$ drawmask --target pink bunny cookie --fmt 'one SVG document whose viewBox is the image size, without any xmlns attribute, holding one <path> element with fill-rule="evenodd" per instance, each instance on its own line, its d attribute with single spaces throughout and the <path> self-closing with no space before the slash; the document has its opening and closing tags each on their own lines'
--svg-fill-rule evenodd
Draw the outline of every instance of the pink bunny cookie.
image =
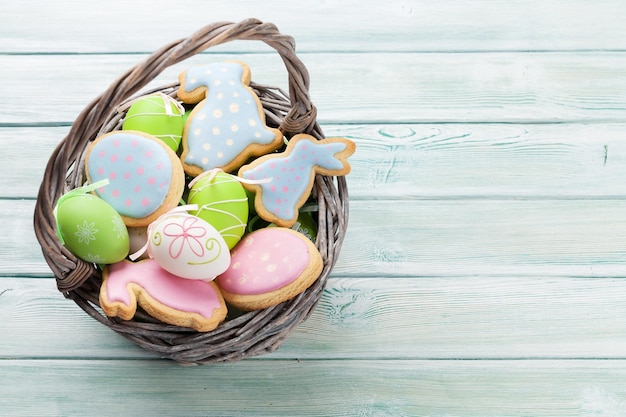
<svg viewBox="0 0 626 417">
<path fill-rule="evenodd" d="M 183 131 L 183 151 L 181 157 L 186 174 L 194 176 L 218 167 L 226 172 L 234 171 L 247 161 L 249 157 L 265 154 L 283 145 L 283 137 L 280 131 L 266 126 L 262 105 L 254 92 L 248 85 L 250 81 L 250 69 L 241 62 L 232 61 L 221 63 L 215 63 L 188 69 L 179 75 L 180 85 L 177 95 L 184 103 L 198 103 L 190 114 Z"/>
<path fill-rule="evenodd" d="M 96 189 L 96 194 L 110 204 L 121 216 L 127 226 L 132 227 L 146 226 L 165 212 L 178 205 L 185 186 L 184 172 L 177 156 L 165 143 L 148 134 L 135 131 L 115 131 L 99 137 L 88 147 L 86 158 L 86 175 L 89 182 L 94 183 L 108 178 L 109 186 Z"/>
<path fill-rule="evenodd" d="M 104 278 L 99 295 L 101 306 L 107 316 L 130 320 L 136 313 L 137 305 L 141 306 L 148 314 L 166 323 L 184 327 L 189 327 L 202 332 L 213 330 L 226 318 L 227 309 L 218 287 L 213 282 L 180 278 L 164 270 L 152 258 L 135 263 L 125 260 L 105 267 L 103 274 Z"/>
<path fill-rule="evenodd" d="M 255 208 L 260 217 L 279 226 L 290 227 L 297 221 L 299 208 L 306 202 L 311 192 L 316 174 L 329 175 L 347 175 L 350 171 L 350 166 L 346 159 L 355 152 L 355 145 L 352 141 L 342 138 L 330 138 L 322 140 L 318 140 L 308 134 L 301 134 L 294 136 L 289 142 L 286 149 L 283 153 L 266 155 L 257 159 L 251 163 L 240 168 L 238 175 L 248 180 L 258 181 L 271 178 L 271 181 L 249 184 L 244 182 L 243 187 L 255 192 Z"/>
<path fill-rule="evenodd" d="M 256 310 L 272 306 L 292 298 L 307 289 L 319 276 L 323 267 L 323 261 L 321 255 L 313 243 L 303 235 L 293 230 L 279 227 L 271 227 L 257 230 L 245 236 L 232 251 L 230 268 L 217 278 L 217 282 L 227 303 L 245 311 Z"/>
</svg>

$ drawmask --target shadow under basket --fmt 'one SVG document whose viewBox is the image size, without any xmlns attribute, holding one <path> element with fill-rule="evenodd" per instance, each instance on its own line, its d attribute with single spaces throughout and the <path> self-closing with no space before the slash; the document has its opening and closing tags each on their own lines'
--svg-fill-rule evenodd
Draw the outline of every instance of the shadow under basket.
<svg viewBox="0 0 626 417">
<path fill-rule="evenodd" d="M 263 106 L 268 126 L 280 129 L 287 139 L 298 133 L 306 133 L 320 140 L 325 137 L 316 120 L 316 111 L 309 98 L 309 78 L 306 68 L 296 55 L 294 39 L 280 33 L 274 25 L 253 19 L 248 19 L 238 23 L 217 23 L 206 26 L 190 36 L 164 46 L 121 76 L 104 92 L 90 103 L 79 115 L 68 134 L 59 144 L 49 159 L 39 192 L 34 213 L 34 228 L 44 256 L 55 276 L 59 291 L 78 305 L 89 315 L 131 341 L 163 358 L 167 358 L 186 365 L 238 360 L 275 351 L 295 327 L 310 315 L 320 298 L 340 251 L 348 220 L 348 198 L 345 178 L 316 175 L 312 195 L 318 206 L 317 219 L 318 229 L 315 243 L 323 258 L 324 266 L 319 278 L 304 292 L 290 300 L 266 309 L 231 315 L 213 331 L 201 333 L 191 329 L 169 325 L 152 318 L 140 309 L 132 320 L 122 320 L 105 316 L 99 305 L 99 293 L 102 280 L 100 268 L 76 257 L 63 246 L 57 237 L 54 210 L 57 200 L 68 191 L 85 184 L 84 161 L 86 148 L 95 139 L 106 132 L 120 129 L 124 113 L 119 111 L 166 68 L 219 44 L 236 40 L 258 40 L 266 43 L 279 54 L 287 70 L 289 86 L 288 95 L 277 88 L 250 83 L 250 87 L 257 93 Z M 176 98 L 178 83 L 149 91 L 143 91 L 139 95 L 158 91 Z"/>
</svg>

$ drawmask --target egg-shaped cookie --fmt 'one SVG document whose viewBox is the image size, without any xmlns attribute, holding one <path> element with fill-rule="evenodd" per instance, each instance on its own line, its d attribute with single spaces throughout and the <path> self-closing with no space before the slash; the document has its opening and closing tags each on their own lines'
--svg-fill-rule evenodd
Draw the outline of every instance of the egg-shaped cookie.
<svg viewBox="0 0 626 417">
<path fill-rule="evenodd" d="M 210 173 L 209 175 L 199 176 L 193 183 L 188 198 L 188 203 L 197 205 L 198 209 L 189 212 L 206 221 L 217 229 L 231 250 L 239 242 L 246 229 L 248 219 L 249 205 L 247 194 L 240 182 L 232 175 L 220 171 Z"/>
<path fill-rule="evenodd" d="M 153 136 L 141 132 L 131 131 L 115 131 L 99 137 L 88 147 L 85 165 L 87 178 L 90 184 L 107 178 L 110 184 L 106 187 L 96 188 L 95 193 L 109 203 L 122 217 L 126 225 L 130 227 L 146 226 L 159 217 L 159 215 L 177 206 L 184 191 L 184 172 L 177 156 L 166 144 Z"/>
</svg>

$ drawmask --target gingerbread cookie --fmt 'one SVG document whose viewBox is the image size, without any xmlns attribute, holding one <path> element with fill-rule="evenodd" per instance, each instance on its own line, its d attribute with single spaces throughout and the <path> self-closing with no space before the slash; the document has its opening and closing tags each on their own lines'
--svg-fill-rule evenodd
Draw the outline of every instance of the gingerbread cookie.
<svg viewBox="0 0 626 417">
<path fill-rule="evenodd" d="M 308 134 L 300 134 L 293 137 L 289 142 L 284 152 L 266 155 L 257 159 L 251 163 L 240 168 L 238 175 L 248 180 L 260 181 L 267 178 L 272 181 L 251 184 L 243 183 L 244 187 L 255 192 L 255 208 L 260 217 L 268 221 L 284 227 L 291 227 L 298 219 L 298 210 L 307 200 L 311 192 L 316 174 L 333 176 L 346 175 L 350 172 L 350 166 L 346 159 L 354 153 L 355 145 L 352 141 L 342 138 L 329 138 L 322 140 L 318 140 Z"/>
<path fill-rule="evenodd" d="M 226 317 L 227 309 L 218 287 L 212 282 L 180 278 L 164 270 L 152 258 L 134 263 L 126 260 L 105 267 L 103 273 L 104 278 L 99 295 L 101 307 L 107 316 L 130 320 L 136 313 L 137 305 L 141 306 L 148 314 L 168 324 L 191 328 L 203 332 L 215 329 Z"/>
<path fill-rule="evenodd" d="M 88 148 L 85 162 L 87 178 L 90 184 L 107 178 L 110 183 L 107 187 L 96 188 L 96 194 L 109 203 L 121 216 L 127 226 L 132 227 L 146 226 L 165 212 L 178 205 L 185 187 L 184 171 L 176 154 L 163 142 L 150 135 L 135 131 L 114 131 L 97 138 Z"/>
<path fill-rule="evenodd" d="M 179 99 L 186 103 L 198 103 L 187 119 L 183 132 L 183 150 L 181 158 L 186 173 L 194 177 L 204 172 L 216 168 L 229 172 L 237 169 L 251 157 L 268 153 L 280 147 L 284 143 L 281 131 L 266 126 L 263 108 L 258 97 L 249 86 L 251 76 L 248 66 L 240 62 L 232 62 L 217 63 L 191 68 L 179 74 L 180 86 L 177 94 Z"/>
<path fill-rule="evenodd" d="M 321 255 L 313 243 L 303 235 L 293 230 L 279 227 L 271 227 L 254 231 L 243 238 L 231 253 L 231 263 L 229 269 L 217 278 L 217 282 L 227 303 L 246 311 L 261 309 L 272 306 L 292 298 L 307 289 L 319 276 L 323 268 L 323 261 Z"/>
</svg>

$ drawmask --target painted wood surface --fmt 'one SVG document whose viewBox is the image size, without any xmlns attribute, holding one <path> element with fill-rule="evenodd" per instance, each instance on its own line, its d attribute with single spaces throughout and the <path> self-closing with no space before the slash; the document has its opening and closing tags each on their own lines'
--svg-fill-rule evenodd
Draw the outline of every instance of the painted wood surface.
<svg viewBox="0 0 626 417">
<path fill-rule="evenodd" d="M 0 4 L 0 72 L 5 100 L 0 100 L 0 224 L 0 347 L 0 416 L 132 415 L 337 416 L 623 416 L 626 412 L 626 301 L 626 9 L 621 1 L 443 1 L 393 0 L 385 2 L 339 1 L 185 1 L 182 8 L 163 1 L 94 1 L 87 10 L 78 0 L 29 1 Z M 83 107 L 119 75 L 155 49 L 212 21 L 234 21 L 253 16 L 273 22 L 296 39 L 299 53 L 311 74 L 311 94 L 327 136 L 347 136 L 358 144 L 348 179 L 351 201 L 350 225 L 340 258 L 316 310 L 275 353 L 235 363 L 188 368 L 155 358 L 91 319 L 58 292 L 32 231 L 32 210 L 48 157 Z M 238 42 L 224 45 L 167 70 L 152 85 L 173 82 L 181 68 L 200 62 L 237 58 L 249 62 L 256 82 L 285 87 L 286 73 L 274 51 L 260 43 Z"/>
</svg>

